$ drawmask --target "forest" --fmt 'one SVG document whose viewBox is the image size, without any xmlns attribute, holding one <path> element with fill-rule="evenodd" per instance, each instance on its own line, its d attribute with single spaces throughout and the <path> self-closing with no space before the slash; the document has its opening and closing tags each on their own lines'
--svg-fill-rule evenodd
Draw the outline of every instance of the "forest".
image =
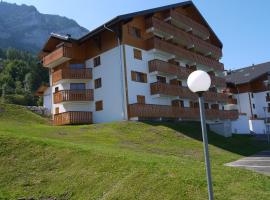
<svg viewBox="0 0 270 200">
<path fill-rule="evenodd" d="M 42 98 L 36 97 L 35 93 L 39 86 L 44 84 L 48 84 L 48 70 L 43 67 L 38 58 L 34 55 L 24 51 L 19 50 L 12 48 L 6 49 L 0 49 L 0 86 L 1 102 L 6 103 L 18 104 L 23 105 L 42 105 Z"/>
</svg>

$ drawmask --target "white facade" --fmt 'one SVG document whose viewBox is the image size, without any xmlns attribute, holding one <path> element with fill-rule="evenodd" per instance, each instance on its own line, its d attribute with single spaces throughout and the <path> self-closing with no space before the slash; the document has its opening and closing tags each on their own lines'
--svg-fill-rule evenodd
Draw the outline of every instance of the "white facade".
<svg viewBox="0 0 270 200">
<path fill-rule="evenodd" d="M 248 134 L 252 133 L 259 134 L 265 134 L 267 129 L 267 124 L 265 124 L 265 118 L 269 118 L 270 117 L 270 113 L 268 111 L 268 103 L 266 100 L 267 93 L 270 93 L 267 91 L 262 91 L 264 92 L 253 93 L 249 92 L 237 94 L 232 95 L 236 100 L 237 98 L 237 103 L 236 108 L 238 109 L 239 113 L 246 114 L 244 115 L 240 115 L 238 120 L 232 122 L 232 131 L 233 133 L 242 134 Z M 254 119 L 255 116 L 258 119 Z"/>
</svg>

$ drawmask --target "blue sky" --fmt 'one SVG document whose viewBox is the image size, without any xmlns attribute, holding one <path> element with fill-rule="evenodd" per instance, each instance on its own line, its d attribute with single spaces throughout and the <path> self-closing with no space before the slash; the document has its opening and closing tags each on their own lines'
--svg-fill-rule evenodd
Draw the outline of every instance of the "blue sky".
<svg viewBox="0 0 270 200">
<path fill-rule="evenodd" d="M 270 0 L 259 0 L 255 1 L 247 0 L 193 0 L 195 4 L 223 43 L 223 57 L 221 61 L 225 64 L 226 69 L 234 69 L 264 62 L 270 61 Z M 81 25 L 90 30 L 118 15 L 175 3 L 181 2 L 181 0 L 100 0 L 96 1 L 92 0 L 6 0 L 4 1 L 20 4 L 34 5 L 41 13 L 56 14 L 74 19 Z"/>
</svg>

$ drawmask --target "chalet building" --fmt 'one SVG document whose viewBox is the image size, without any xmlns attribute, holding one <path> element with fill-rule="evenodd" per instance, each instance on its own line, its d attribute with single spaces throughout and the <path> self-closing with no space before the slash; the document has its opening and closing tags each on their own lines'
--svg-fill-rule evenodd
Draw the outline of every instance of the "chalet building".
<svg viewBox="0 0 270 200">
<path fill-rule="evenodd" d="M 192 71 L 200 69 L 209 73 L 212 80 L 212 85 L 209 91 L 205 93 L 205 99 L 206 117 L 209 122 L 231 120 L 237 119 L 238 113 L 234 110 L 223 110 L 228 100 L 228 95 L 221 92 L 227 87 L 223 76 L 224 66 L 218 61 L 222 56 L 222 44 L 211 28 L 191 1 L 119 16 L 102 25 L 81 38 L 75 39 L 54 34 L 49 38 L 39 55 L 44 67 L 49 68 L 50 86 L 46 89 L 44 98 L 45 104 L 51 111 L 54 125 L 71 124 L 97 123 L 126 120 L 163 119 L 198 120 L 199 114 L 197 96 L 190 91 L 187 86 L 187 77 Z"/>
<path fill-rule="evenodd" d="M 225 76 L 227 84 L 227 91 L 229 95 L 228 105 L 225 106 L 231 109 L 237 109 L 240 115 L 238 120 L 234 122 L 235 124 L 233 132 L 240 133 L 247 133 L 251 132 L 258 133 L 264 133 L 268 132 L 268 125 L 270 117 L 270 93 L 269 89 L 270 79 L 270 62 L 254 65 L 229 72 Z"/>
</svg>

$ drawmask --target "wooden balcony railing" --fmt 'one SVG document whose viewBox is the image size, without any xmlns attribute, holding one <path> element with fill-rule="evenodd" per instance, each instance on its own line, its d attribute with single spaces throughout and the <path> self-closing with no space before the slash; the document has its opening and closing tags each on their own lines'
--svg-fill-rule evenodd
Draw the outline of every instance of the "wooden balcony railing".
<svg viewBox="0 0 270 200">
<path fill-rule="evenodd" d="M 236 105 L 237 103 L 237 99 L 233 98 L 228 98 L 228 104 L 232 104 Z"/>
<path fill-rule="evenodd" d="M 224 78 L 215 76 L 211 76 L 211 85 L 213 86 L 222 87 L 220 88 L 225 88 L 226 86 L 226 80 Z"/>
<path fill-rule="evenodd" d="M 53 122 L 54 125 L 61 125 L 78 124 L 88 124 L 92 123 L 92 112 L 88 112 L 74 111 L 69 111 L 71 112 L 67 112 L 56 114 L 54 115 Z"/>
<path fill-rule="evenodd" d="M 93 91 L 92 89 L 88 89 L 86 90 L 62 90 L 55 93 L 54 94 L 54 102 L 55 104 L 64 102 L 73 101 L 93 101 L 94 97 L 93 96 Z"/>
<path fill-rule="evenodd" d="M 169 106 L 165 105 L 143 104 L 139 104 L 135 103 L 137 104 L 131 104 L 129 105 L 129 109 L 130 117 L 149 118 L 161 118 L 159 117 L 168 118 L 178 118 L 195 120 L 199 120 L 199 109 L 193 108 L 182 108 Z M 225 120 L 227 119 L 234 120 L 238 118 L 238 111 L 231 111 L 217 110 L 210 109 L 206 110 L 206 119 L 211 120 L 218 120 L 216 119 Z"/>
<path fill-rule="evenodd" d="M 43 57 L 43 66 L 51 68 L 61 64 L 72 58 L 72 52 L 70 47 L 62 46 L 61 46 L 49 54 L 47 56 Z"/>
<path fill-rule="evenodd" d="M 65 68 L 63 69 L 58 70 L 54 72 L 53 71 L 52 78 L 52 82 L 55 83 L 61 80 L 66 79 L 92 79 L 92 68 L 83 68 L 79 69 Z"/>
<path fill-rule="evenodd" d="M 159 94 L 163 95 L 174 96 L 179 96 L 180 98 L 187 99 L 195 100 L 198 98 L 197 95 L 192 92 L 186 87 L 168 84 L 166 83 L 155 82 L 157 83 L 151 83 L 150 87 L 151 95 Z M 227 102 L 228 100 L 228 96 L 225 94 L 213 92 L 207 91 L 209 92 L 205 92 L 204 95 L 206 101 L 212 101 Z"/>
<path fill-rule="evenodd" d="M 208 58 L 204 56 L 197 54 L 186 49 L 180 46 L 172 44 L 166 41 L 153 37 L 147 41 L 148 49 L 156 49 L 167 53 L 172 54 L 179 58 L 187 61 L 191 63 L 195 63 L 201 65 L 212 68 L 215 70 L 222 71 L 224 70 L 224 68 L 223 64 L 213 59 Z"/>
<path fill-rule="evenodd" d="M 170 13 L 170 17 L 177 23 L 182 23 L 185 27 L 189 27 L 191 28 L 193 33 L 200 37 L 202 37 L 204 39 L 209 37 L 210 35 L 210 33 L 208 29 L 204 26 L 190 18 L 176 11 L 171 10 Z"/>
<path fill-rule="evenodd" d="M 215 46 L 210 43 L 205 41 L 174 26 L 170 24 L 158 19 L 154 17 L 152 17 L 147 19 L 146 23 L 147 29 L 151 28 L 155 28 L 152 30 L 157 30 L 165 34 L 173 36 L 180 41 L 183 45 L 188 46 L 194 46 L 194 48 L 200 52 L 205 54 L 210 53 L 214 58 L 219 59 L 222 55 L 222 49 Z"/>
<path fill-rule="evenodd" d="M 180 79 L 187 79 L 189 75 L 189 74 L 193 72 L 193 70 L 173 64 L 163 61 L 155 59 L 156 60 L 153 60 L 149 61 L 148 66 L 149 64 L 149 72 L 156 72 L 154 71 L 160 72 L 166 74 L 175 75 Z M 211 76 L 211 78 L 212 86 L 216 86 L 224 88 L 225 86 L 226 88 L 226 82 L 224 78 L 219 77 L 215 76 Z"/>
<path fill-rule="evenodd" d="M 166 74 L 175 75 L 180 79 L 187 79 L 190 73 L 192 73 L 193 70 L 186 68 L 175 65 L 167 62 L 155 59 L 156 60 L 153 60 L 149 61 L 149 72 L 155 72 L 155 71 L 164 73 Z"/>
</svg>

